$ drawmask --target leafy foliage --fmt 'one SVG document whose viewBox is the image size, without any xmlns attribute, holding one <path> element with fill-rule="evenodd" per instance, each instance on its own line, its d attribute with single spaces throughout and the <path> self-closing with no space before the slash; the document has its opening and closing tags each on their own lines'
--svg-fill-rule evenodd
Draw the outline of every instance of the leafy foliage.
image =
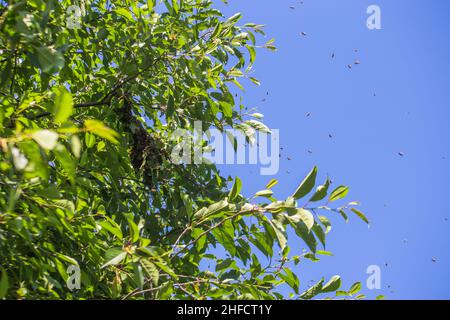
<svg viewBox="0 0 450 320">
<path fill-rule="evenodd" d="M 350 210 L 367 222 L 365 216 L 351 203 L 332 209 L 326 204 L 312 208 L 307 205 L 325 200 L 330 186 L 329 180 L 312 192 L 316 184 L 317 168 L 313 169 L 293 194 L 285 200 L 275 199 L 272 189 L 278 182 L 274 179 L 251 199 L 240 194 L 243 184 L 238 177 L 228 191 L 229 179 L 221 176 L 214 164 L 176 165 L 170 161 L 169 154 L 175 144 L 174 133 L 179 128 L 193 130 L 194 120 L 222 130 L 230 127 L 249 132 L 251 128 L 268 132 L 267 127 L 248 115 L 232 93 L 231 85 L 242 89 L 245 80 L 259 85 L 258 80 L 250 76 L 256 53 L 258 34 L 263 34 L 262 26 L 254 24 L 239 25 L 240 13 L 227 19 L 206 0 L 154 1 L 78 1 L 84 6 L 79 28 L 68 28 L 70 0 L 52 1 L 31 0 L 9 3 L 1 0 L 0 27 L 0 298 L 78 299 L 82 298 L 165 299 L 193 298 L 268 299 L 282 298 L 276 287 L 285 282 L 300 298 L 311 298 L 320 293 L 336 292 L 341 285 L 338 276 L 303 293 L 299 292 L 300 280 L 289 267 L 305 258 L 317 260 L 317 255 L 330 253 L 318 249 L 318 241 L 323 245 L 331 224 L 325 215 L 317 215 L 317 211 L 345 214 Z M 298 255 L 291 255 L 287 233 L 291 227 L 311 250 Z M 69 276 L 66 268 L 72 265 L 79 266 L 81 271 L 81 289 L 71 291 L 65 286 Z M 341 186 L 330 193 L 328 202 L 343 199 L 349 188 Z M 215 257 L 213 247 L 221 246 L 227 252 L 226 256 Z M 273 41 L 261 46 L 274 51 Z M 297 203 L 304 198 L 309 199 L 303 207 Z"/>
</svg>

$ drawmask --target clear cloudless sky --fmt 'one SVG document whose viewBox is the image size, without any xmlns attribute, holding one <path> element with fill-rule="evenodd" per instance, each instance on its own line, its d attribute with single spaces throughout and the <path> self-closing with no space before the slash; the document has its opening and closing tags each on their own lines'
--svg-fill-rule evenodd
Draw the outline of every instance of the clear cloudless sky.
<svg viewBox="0 0 450 320">
<path fill-rule="evenodd" d="M 258 88 L 246 82 L 245 106 L 256 107 L 265 115 L 264 122 L 272 128 L 280 128 L 282 155 L 279 173 L 274 176 L 260 176 L 258 166 L 244 165 L 221 166 L 222 173 L 240 176 L 244 183 L 243 192 L 248 195 L 262 189 L 272 177 L 281 181 L 274 189 L 279 199 L 290 195 L 313 165 L 318 165 L 320 182 L 328 175 L 334 180 L 334 185 L 343 184 L 350 186 L 349 200 L 359 200 L 362 204 L 361 208 L 371 220 L 370 228 L 355 216 L 351 216 L 348 225 L 339 217 L 331 217 L 333 228 L 329 234 L 327 249 L 335 256 L 322 258 L 320 262 L 303 261 L 294 269 L 299 274 L 302 289 L 306 289 L 310 281 L 338 274 L 342 276 L 344 290 L 356 281 L 362 281 L 364 293 L 370 298 L 383 294 L 390 299 L 450 299 L 450 255 L 448 247 L 450 236 L 449 188 L 450 134 L 450 1 L 446 0 L 276 0 L 230 0 L 228 5 L 217 3 L 229 17 L 238 11 L 243 14 L 242 23 L 253 22 L 266 25 L 267 40 L 275 38 L 278 51 L 259 50 L 254 75 L 263 83 Z M 371 3 L 381 7 L 382 30 L 369 30 L 366 26 L 366 9 Z M 381 269 L 381 290 L 368 290 L 366 284 L 368 265 L 378 265 Z M 291 237 L 291 253 L 304 247 L 300 240 Z M 348 68 L 356 59 L 362 63 Z"/>
</svg>

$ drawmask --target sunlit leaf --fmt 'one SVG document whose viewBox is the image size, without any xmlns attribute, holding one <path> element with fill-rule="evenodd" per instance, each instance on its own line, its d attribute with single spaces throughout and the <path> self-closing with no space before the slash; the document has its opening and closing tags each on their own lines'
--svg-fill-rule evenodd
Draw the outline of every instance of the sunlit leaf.
<svg viewBox="0 0 450 320">
<path fill-rule="evenodd" d="M 300 184 L 296 191 L 294 192 L 293 196 L 296 200 L 302 198 L 308 194 L 313 188 L 315 184 L 317 173 L 317 167 L 314 167 L 308 174 Z"/>
</svg>

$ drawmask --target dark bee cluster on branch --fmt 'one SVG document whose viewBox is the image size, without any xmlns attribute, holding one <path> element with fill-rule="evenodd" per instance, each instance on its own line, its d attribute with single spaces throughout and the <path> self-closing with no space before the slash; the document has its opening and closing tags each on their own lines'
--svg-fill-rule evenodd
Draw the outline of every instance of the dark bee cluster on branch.
<svg viewBox="0 0 450 320">
<path fill-rule="evenodd" d="M 131 163 L 135 171 L 142 176 L 144 184 L 149 187 L 154 187 L 158 180 L 159 174 L 159 170 L 162 166 L 164 160 L 167 159 L 167 153 L 161 141 L 153 136 L 145 127 L 143 123 L 137 119 L 133 112 L 133 104 L 131 99 L 125 95 L 123 101 L 123 105 L 118 110 L 119 119 L 124 130 L 128 134 L 130 146 L 130 150 L 129 151 Z"/>
</svg>

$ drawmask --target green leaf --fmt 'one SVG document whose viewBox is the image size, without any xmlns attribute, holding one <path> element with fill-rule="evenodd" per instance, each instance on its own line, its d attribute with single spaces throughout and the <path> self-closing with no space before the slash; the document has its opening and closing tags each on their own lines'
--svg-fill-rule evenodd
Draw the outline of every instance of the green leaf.
<svg viewBox="0 0 450 320">
<path fill-rule="evenodd" d="M 64 122 L 71 116 L 73 109 L 73 101 L 71 93 L 69 93 L 65 87 L 59 87 L 56 91 L 54 102 L 55 122 L 60 123 Z"/>
<path fill-rule="evenodd" d="M 339 291 L 335 291 L 337 292 L 335 293 L 337 297 L 346 296 L 348 296 L 348 293 L 346 291 L 338 290 Z"/>
<path fill-rule="evenodd" d="M 68 175 L 72 182 L 74 182 L 75 178 L 76 164 L 74 160 L 67 149 L 62 145 L 60 144 L 55 148 L 54 152 L 56 160 L 61 164 L 64 169 L 64 170 Z"/>
<path fill-rule="evenodd" d="M 343 217 L 346 223 L 348 222 L 348 217 L 346 213 L 345 214 L 344 210 L 339 210 L 340 215 Z"/>
<path fill-rule="evenodd" d="M 330 194 L 329 199 L 330 202 L 338 200 L 344 198 L 348 194 L 349 190 L 350 189 L 346 186 L 339 186 Z"/>
<path fill-rule="evenodd" d="M 78 262 L 73 258 L 66 255 L 60 253 L 56 253 L 56 256 L 60 259 L 70 264 L 70 265 L 74 265 L 78 266 Z"/>
<path fill-rule="evenodd" d="M 264 115 L 260 113 L 253 113 L 249 116 L 251 116 L 255 118 L 260 119 L 264 118 Z"/>
<path fill-rule="evenodd" d="M 287 208 L 285 201 L 274 201 L 263 208 L 267 211 L 274 212 L 279 212 Z"/>
<path fill-rule="evenodd" d="M 96 139 L 94 135 L 88 132 L 87 132 L 85 136 L 85 141 L 87 148 L 91 148 L 95 145 Z"/>
<path fill-rule="evenodd" d="M 31 137 L 43 148 L 47 150 L 51 150 L 55 148 L 59 136 L 56 132 L 48 130 L 44 129 L 46 130 L 43 130 L 37 131 L 31 134 Z"/>
<path fill-rule="evenodd" d="M 73 135 L 72 137 L 71 135 L 70 142 L 71 148 L 73 155 L 77 158 L 79 158 L 81 154 L 81 143 L 79 138 L 77 135 Z"/>
<path fill-rule="evenodd" d="M 325 279 L 321 279 L 320 281 L 315 284 L 310 288 L 300 295 L 300 298 L 307 300 L 309 300 L 313 298 L 319 294 L 322 293 L 322 288 L 324 280 Z"/>
<path fill-rule="evenodd" d="M 237 13 L 235 14 L 229 18 L 228 18 L 227 22 L 231 24 L 231 23 L 235 23 L 239 20 L 241 19 L 242 15 L 241 13 Z"/>
<path fill-rule="evenodd" d="M 36 49 L 39 64 L 43 72 L 50 74 L 60 71 L 64 66 L 64 58 L 62 54 L 58 51 L 53 48 L 49 47 L 40 47 Z"/>
<path fill-rule="evenodd" d="M 316 254 L 320 255 L 333 256 L 333 254 L 331 252 L 322 250 L 317 250 Z"/>
<path fill-rule="evenodd" d="M 317 167 L 314 167 L 304 179 L 299 186 L 293 195 L 294 199 L 299 199 L 307 195 L 313 188 L 315 184 L 317 173 Z"/>
<path fill-rule="evenodd" d="M 312 229 L 314 233 L 321 243 L 324 248 L 326 247 L 326 235 L 324 231 L 320 225 L 316 223 L 315 223 Z"/>
<path fill-rule="evenodd" d="M 213 232 L 214 237 L 216 238 L 218 243 L 220 243 L 233 257 L 236 253 L 235 233 L 235 229 L 233 223 L 229 220 L 222 224 L 220 228 L 216 228 Z"/>
<path fill-rule="evenodd" d="M 298 277 L 289 269 L 285 268 L 283 269 L 285 273 L 286 274 L 280 273 L 279 272 L 279 277 L 282 279 L 298 294 L 299 290 L 299 281 Z"/>
<path fill-rule="evenodd" d="M 385 296 L 383 295 L 379 295 L 374 299 L 379 300 L 384 300 L 385 298 Z"/>
<path fill-rule="evenodd" d="M 6 271 L 3 268 L 2 271 L 0 281 L 0 299 L 3 299 L 7 294 L 9 286 L 8 276 Z"/>
<path fill-rule="evenodd" d="M 277 183 L 278 185 L 278 180 L 274 179 L 271 179 L 267 185 L 266 184 L 266 189 L 270 189 L 276 185 Z"/>
<path fill-rule="evenodd" d="M 320 222 L 325 228 L 325 233 L 327 234 L 331 229 L 332 228 L 331 223 L 327 217 L 322 215 L 319 215 L 318 218 Z"/>
<path fill-rule="evenodd" d="M 298 236 L 306 243 L 310 250 L 314 253 L 316 252 L 317 244 L 317 243 L 316 239 L 313 234 L 303 221 L 300 221 L 297 223 L 290 222 L 295 231 Z"/>
<path fill-rule="evenodd" d="M 117 139 L 118 135 L 115 131 L 105 126 L 101 121 L 95 120 L 86 120 L 85 122 L 85 126 L 86 130 L 108 140 L 113 143 L 118 143 Z"/>
<path fill-rule="evenodd" d="M 329 186 L 330 186 L 330 181 L 331 180 L 327 179 L 324 185 L 319 186 L 316 190 L 315 194 L 311 197 L 309 201 L 314 202 L 319 201 L 325 198 L 327 194 Z"/>
<path fill-rule="evenodd" d="M 128 222 L 130 232 L 131 242 L 133 243 L 139 240 L 139 229 L 136 223 L 130 218 L 129 217 Z"/>
<path fill-rule="evenodd" d="M 250 80 L 255 84 L 259 86 L 261 84 L 259 80 L 253 77 L 249 77 Z"/>
<path fill-rule="evenodd" d="M 118 14 L 126 18 L 128 21 L 133 22 L 133 17 L 129 9 L 125 8 L 118 8 L 114 11 Z"/>
<path fill-rule="evenodd" d="M 335 275 L 324 285 L 323 286 L 321 291 L 323 292 L 321 293 L 333 292 L 337 291 L 340 288 L 341 284 L 341 280 L 340 276 L 336 275 Z"/>
<path fill-rule="evenodd" d="M 171 282 L 169 281 L 162 284 L 160 289 L 157 291 L 156 295 L 156 299 L 162 300 L 169 299 L 173 292 L 173 286 Z"/>
<path fill-rule="evenodd" d="M 51 205 L 62 209 L 65 210 L 69 211 L 70 213 L 74 213 L 76 208 L 75 209 L 75 205 L 72 201 L 64 199 L 60 199 L 62 200 L 56 200 L 51 203 Z"/>
<path fill-rule="evenodd" d="M 162 261 L 154 261 L 153 263 L 163 271 L 168 274 L 174 279 L 177 280 L 178 278 L 178 277 L 173 269 L 169 267 L 167 263 Z"/>
<path fill-rule="evenodd" d="M 14 147 L 11 150 L 11 151 L 13 158 L 13 162 L 14 166 L 17 170 L 21 170 L 25 169 L 29 162 L 27 158 L 18 148 Z"/>
<path fill-rule="evenodd" d="M 349 209 L 353 212 L 360 218 L 365 222 L 368 224 L 369 224 L 369 221 L 365 215 L 360 211 L 354 208 Z"/>
<path fill-rule="evenodd" d="M 292 223 L 296 224 L 300 222 L 301 221 L 305 224 L 308 230 L 311 230 L 314 225 L 315 220 L 313 214 L 307 210 L 302 208 L 298 208 L 295 210 L 295 214 L 288 216 L 288 218 Z"/>
<path fill-rule="evenodd" d="M 265 133 L 271 133 L 271 131 L 266 125 L 261 122 L 257 120 L 251 119 L 252 120 L 248 120 L 244 122 L 249 125 L 256 130 Z"/>
<path fill-rule="evenodd" d="M 357 293 L 361 290 L 361 286 L 362 288 L 361 282 L 357 282 L 353 284 L 350 288 L 348 292 L 349 294 L 353 295 Z"/>
<path fill-rule="evenodd" d="M 273 232 L 274 230 L 278 242 L 280 246 L 280 247 L 283 251 L 287 244 L 287 240 L 285 234 L 269 219 L 267 219 L 267 221 L 273 229 Z"/>
<path fill-rule="evenodd" d="M 142 289 L 145 283 L 145 280 L 144 275 L 142 270 L 142 266 L 140 264 L 134 263 L 133 266 L 133 270 L 134 280 L 136 283 L 138 288 L 141 289 Z"/>
<path fill-rule="evenodd" d="M 273 254 L 273 248 L 272 250 L 273 243 L 273 239 L 265 233 L 261 232 L 253 233 L 253 237 L 250 238 L 251 243 L 255 245 L 266 257 L 271 257 Z"/>
<path fill-rule="evenodd" d="M 199 220 L 200 218 L 204 219 L 208 217 L 210 217 L 216 214 L 221 213 L 226 210 L 228 209 L 229 204 L 227 200 L 223 200 L 209 206 L 207 209 L 203 208 L 196 212 L 193 217 L 193 220 Z"/>
<path fill-rule="evenodd" d="M 248 141 L 250 145 L 254 145 L 256 141 L 256 130 L 247 124 L 245 123 L 240 123 L 234 126 L 234 127 L 239 130 L 243 133 L 246 139 L 246 141 Z"/>
<path fill-rule="evenodd" d="M 159 281 L 159 273 L 158 269 L 153 263 L 146 259 L 141 259 L 140 263 L 151 280 L 154 286 L 157 286 Z"/>
<path fill-rule="evenodd" d="M 269 198 L 273 195 L 273 191 L 269 189 L 265 189 L 267 190 L 262 190 L 255 193 L 255 196 L 258 197 L 264 197 Z"/>
<path fill-rule="evenodd" d="M 309 253 L 304 254 L 304 258 L 307 259 L 312 260 L 310 261 L 316 262 L 320 261 L 320 259 L 316 257 L 317 256 L 313 253 L 309 252 Z"/>
<path fill-rule="evenodd" d="M 242 187 L 242 181 L 237 177 L 236 177 L 233 185 L 231 190 L 229 194 L 229 200 L 231 201 L 235 200 L 235 199 L 239 194 Z"/>
<path fill-rule="evenodd" d="M 108 220 L 106 220 L 99 223 L 101 227 L 105 229 L 114 235 L 120 240 L 122 240 L 123 236 L 120 226 L 114 221 L 110 219 Z"/>
<path fill-rule="evenodd" d="M 119 248 L 112 248 L 108 250 L 107 250 L 105 254 L 105 258 L 109 260 L 104 264 L 100 267 L 102 269 L 108 266 L 115 265 L 116 265 L 120 263 L 124 260 L 128 253 Z"/>
</svg>

